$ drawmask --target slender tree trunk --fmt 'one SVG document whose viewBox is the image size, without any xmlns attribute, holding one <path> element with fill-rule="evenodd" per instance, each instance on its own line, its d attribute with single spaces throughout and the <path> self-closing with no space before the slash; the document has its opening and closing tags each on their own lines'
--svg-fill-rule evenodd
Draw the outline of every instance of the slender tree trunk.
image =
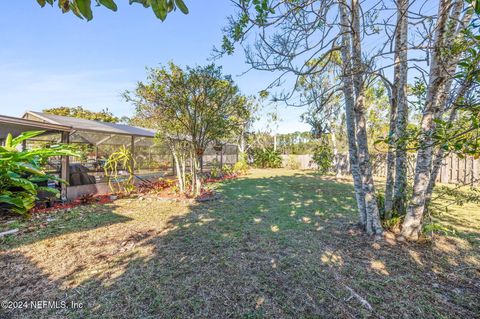
<svg viewBox="0 0 480 319">
<path fill-rule="evenodd" d="M 445 83 L 445 87 L 440 91 L 439 104 L 441 105 L 434 117 L 440 119 L 447 107 L 448 98 L 454 79 L 454 75 L 458 61 L 458 56 L 451 60 L 449 65 L 446 71 L 449 78 Z M 444 148 L 438 147 L 435 153 L 432 165 L 432 170 L 426 192 L 425 208 L 427 209 L 431 201 L 433 191 L 436 181 L 445 153 Z M 467 91 L 471 84 L 471 79 L 463 83 L 457 92 L 451 107 L 448 123 L 452 123 L 456 118 L 458 107 L 461 103 Z M 472 17 L 471 12 L 466 12 L 463 17 L 462 21 L 458 21 L 458 23 L 450 23 L 447 28 L 447 32 L 450 37 L 455 34 L 459 38 L 461 35 L 461 30 L 467 26 Z M 452 8 L 452 18 L 454 21 L 458 19 L 463 8 L 463 4 L 462 1 L 457 1 Z"/>
<path fill-rule="evenodd" d="M 196 196 L 200 195 L 201 191 L 201 175 L 200 177 L 201 163 L 197 156 L 195 159 L 196 159 L 194 164 L 195 166 L 195 171 L 194 178 L 192 182 L 194 184 L 194 188 L 193 195 Z"/>
<path fill-rule="evenodd" d="M 178 182 L 179 189 L 182 194 L 184 191 L 184 185 L 182 177 L 182 172 L 180 166 L 179 159 L 178 155 L 176 151 L 173 147 L 170 147 L 171 152 L 173 156 L 176 173 L 177 178 Z"/>
<path fill-rule="evenodd" d="M 385 190 L 385 199 L 384 208 L 385 214 L 384 218 L 387 219 L 391 218 L 391 212 L 393 205 L 393 189 L 395 174 L 395 151 L 392 146 L 393 142 L 392 140 L 394 136 L 395 131 L 396 117 L 396 99 L 391 91 L 390 96 L 390 112 L 389 135 L 389 141 L 387 157 L 386 185 Z"/>
<path fill-rule="evenodd" d="M 383 230 L 380 221 L 378 205 L 376 197 L 372 171 L 368 146 L 368 141 L 365 117 L 365 92 L 364 77 L 361 46 L 360 31 L 360 7 L 359 0 L 352 0 L 352 14 L 353 20 L 352 49 L 353 71 L 353 80 L 356 93 L 355 107 L 354 108 L 356 123 L 356 132 L 358 151 L 358 158 L 362 177 L 363 191 L 365 200 L 366 216 L 366 225 L 365 227 L 367 234 L 382 234 Z"/>
<path fill-rule="evenodd" d="M 197 155 L 197 151 L 199 147 L 192 144 L 190 147 L 189 153 L 191 164 L 191 170 L 190 168 L 191 176 L 191 192 L 193 196 L 197 196 L 200 194 L 201 190 L 201 164 L 200 160 L 201 156 Z"/>
<path fill-rule="evenodd" d="M 245 135 L 245 131 L 242 131 L 240 135 L 240 140 L 238 146 L 239 153 L 242 154 L 246 153 L 246 144 Z"/>
<path fill-rule="evenodd" d="M 354 106 L 355 102 L 354 98 L 352 72 L 350 47 L 351 47 L 350 31 L 349 27 L 350 23 L 348 19 L 347 8 L 345 0 L 339 0 L 339 6 L 342 34 L 342 42 L 341 53 L 343 62 L 342 79 L 343 85 L 342 89 L 344 94 L 345 104 L 346 123 L 349 152 L 350 169 L 353 177 L 355 197 L 357 202 L 357 206 L 359 214 L 359 224 L 364 228 L 366 224 L 366 219 L 365 200 L 363 191 L 362 180 L 358 159 L 358 153 L 355 132 L 355 121 Z"/>
<path fill-rule="evenodd" d="M 439 92 L 445 79 L 442 72 L 446 67 L 442 65 L 441 56 L 445 34 L 445 29 L 449 16 L 450 0 L 441 0 L 439 6 L 439 11 L 434 42 L 434 50 L 431 63 L 430 74 L 425 106 L 421 123 L 422 138 L 421 145 L 418 151 L 416 164 L 412 198 L 411 202 L 408 208 L 406 216 L 402 226 L 402 235 L 410 240 L 417 240 L 421 232 L 426 200 L 426 192 L 430 178 L 433 152 L 432 139 L 431 135 L 433 132 L 434 124 L 433 120 L 437 111 Z"/>
<path fill-rule="evenodd" d="M 333 162 L 335 169 L 335 176 L 337 179 L 340 175 L 340 168 L 338 154 L 337 143 L 335 129 L 332 128 L 331 132 L 333 151 L 334 160 Z"/>
<path fill-rule="evenodd" d="M 415 171 L 415 176 L 412 200 L 402 227 L 402 233 L 407 239 L 414 240 L 418 239 L 422 226 L 424 213 L 435 182 L 431 182 L 433 177 L 432 172 L 433 151 L 434 147 L 432 143 L 432 134 L 435 130 L 435 124 L 433 120 L 440 117 L 443 113 L 445 101 L 449 90 L 449 84 L 456 67 L 460 55 L 449 52 L 448 48 L 454 40 L 468 24 L 471 19 L 471 10 L 466 10 L 462 19 L 458 19 L 466 2 L 459 0 L 455 0 L 452 6 L 450 0 L 441 0 L 439 7 L 439 12 L 436 27 L 429 82 L 422 122 L 422 132 L 424 137 L 420 148 L 417 155 L 417 163 Z"/>
<path fill-rule="evenodd" d="M 181 192 L 185 192 L 186 188 L 186 157 L 184 153 L 181 157 L 180 163 L 181 169 L 181 175 L 182 187 Z"/>
<path fill-rule="evenodd" d="M 445 151 L 442 147 L 438 147 L 435 153 L 432 165 L 432 170 L 426 192 L 425 206 L 427 209 L 430 204 L 437 177 L 445 155 Z M 462 101 L 470 83 L 464 83 L 458 91 L 457 95 L 453 104 L 448 120 L 449 123 L 452 123 L 455 119 L 457 115 L 458 106 Z M 451 85 L 451 80 L 446 87 L 449 92 Z"/>
<path fill-rule="evenodd" d="M 397 111 L 395 129 L 395 135 L 397 140 L 395 162 L 395 175 L 393 191 L 393 201 L 392 210 L 402 217 L 406 212 L 406 204 L 407 198 L 406 194 L 407 182 L 407 157 L 406 144 L 404 141 L 408 120 L 407 84 L 408 70 L 407 44 L 408 36 L 408 21 L 407 12 L 409 4 L 409 0 L 397 0 L 398 7 L 397 14 L 397 28 L 395 46 L 396 57 L 395 58 L 395 69 L 396 73 L 394 82 L 396 87 L 396 93 Z"/>
</svg>

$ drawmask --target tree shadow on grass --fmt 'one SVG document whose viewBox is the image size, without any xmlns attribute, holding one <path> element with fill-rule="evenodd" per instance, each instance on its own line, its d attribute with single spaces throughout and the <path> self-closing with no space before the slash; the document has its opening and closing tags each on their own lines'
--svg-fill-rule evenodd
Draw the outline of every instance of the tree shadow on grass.
<svg viewBox="0 0 480 319">
<path fill-rule="evenodd" d="M 107 205 L 84 205 L 71 209 L 54 212 L 50 214 L 39 214 L 30 220 L 24 222 L 20 221 L 21 226 L 20 229 L 22 233 L 20 236 L 17 234 L 0 238 L 0 250 L 13 248 L 29 244 L 46 239 L 63 235 L 75 232 L 81 232 L 103 227 L 117 223 L 123 223 L 132 219 L 115 213 L 116 208 L 115 204 L 109 204 Z"/>
<path fill-rule="evenodd" d="M 477 299 L 480 288 L 477 270 L 471 267 L 475 264 L 472 247 L 449 238 L 427 245 L 405 245 L 394 241 L 376 242 L 355 228 L 356 214 L 351 184 L 320 179 L 311 173 L 292 176 L 276 176 L 269 178 L 247 178 L 225 182 L 219 189 L 223 196 L 219 201 L 201 204 L 191 204 L 186 213 L 173 215 L 164 222 L 156 224 L 155 215 L 149 216 L 151 220 L 132 229 L 120 228 L 118 224 L 106 229 L 91 229 L 97 236 L 87 246 L 73 247 L 80 253 L 88 249 L 88 263 L 65 264 L 59 269 L 52 269 L 47 266 L 63 262 L 59 255 L 45 261 L 39 260 L 33 255 L 17 252 L 2 256 L 0 282 L 8 282 L 0 291 L 6 300 L 31 298 L 36 299 L 73 301 L 84 304 L 82 309 L 7 310 L 4 315 L 13 317 L 124 318 L 182 318 L 186 317 L 211 318 L 312 318 L 400 317 L 405 318 L 476 317 L 480 311 Z M 156 211 L 175 204 L 153 202 L 148 204 Z M 33 274 L 21 280 L 21 289 L 17 289 L 16 274 Z M 361 302 L 361 297 L 371 305 L 371 310 Z M 132 203 L 128 210 L 135 210 L 138 203 Z"/>
</svg>

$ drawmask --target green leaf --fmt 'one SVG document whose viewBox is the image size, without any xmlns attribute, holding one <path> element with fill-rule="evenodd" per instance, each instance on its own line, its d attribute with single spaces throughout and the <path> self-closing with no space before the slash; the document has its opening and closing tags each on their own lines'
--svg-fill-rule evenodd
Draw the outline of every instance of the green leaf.
<svg viewBox="0 0 480 319">
<path fill-rule="evenodd" d="M 176 6 L 180 9 L 182 13 L 187 14 L 189 13 L 189 11 L 187 7 L 183 1 L 184 0 L 175 0 L 175 2 Z"/>
<path fill-rule="evenodd" d="M 57 191 L 59 190 L 55 188 L 42 186 L 43 187 L 39 187 L 38 186 L 37 191 L 42 191 L 51 193 L 57 195 L 61 192 Z"/>
<path fill-rule="evenodd" d="M 112 0 L 99 0 L 98 2 L 102 5 L 113 11 L 117 11 L 117 7 L 116 3 Z"/>
<path fill-rule="evenodd" d="M 71 11 L 79 18 L 83 20 L 84 19 L 79 10 L 76 4 L 74 3 L 72 3 L 70 7 Z"/>
<path fill-rule="evenodd" d="M 10 176 L 10 180 L 14 186 L 20 187 L 29 192 L 33 194 L 36 194 L 36 185 L 31 182 L 28 180 L 23 178 L 11 177 Z"/>
<path fill-rule="evenodd" d="M 75 3 L 79 11 L 83 17 L 84 17 L 89 21 L 93 19 L 93 14 L 91 8 L 91 0 L 75 0 Z"/>
<path fill-rule="evenodd" d="M 13 147 L 14 147 L 21 144 L 24 141 L 45 133 L 45 131 L 27 131 L 29 132 L 24 132 L 22 133 L 18 136 L 12 139 L 11 143 Z"/>
<path fill-rule="evenodd" d="M 36 175 L 45 175 L 45 173 L 36 167 L 31 164 L 27 163 L 20 162 L 18 163 L 14 163 L 16 164 L 14 165 L 23 170 Z"/>
<path fill-rule="evenodd" d="M 130 4 L 137 3 L 141 4 L 146 8 L 150 7 L 149 6 L 149 0 L 129 0 L 129 4 L 132 5 Z"/>
<path fill-rule="evenodd" d="M 151 6 L 154 12 L 157 17 L 158 18 L 163 21 L 166 19 L 167 13 L 166 6 L 164 6 L 164 0 L 151 0 Z"/>
<path fill-rule="evenodd" d="M 21 198 L 8 195 L 0 195 L 0 203 L 4 203 L 15 206 L 19 208 L 24 208 L 23 201 Z"/>
<path fill-rule="evenodd" d="M 166 6 L 167 12 L 171 12 L 174 8 L 174 4 L 173 0 L 168 0 L 166 4 Z"/>
<path fill-rule="evenodd" d="M 46 2 L 46 0 L 37 0 L 38 4 L 43 8 L 45 6 Z"/>
<path fill-rule="evenodd" d="M 6 138 L 5 141 L 4 145 L 6 146 L 4 147 L 11 148 L 12 146 L 12 134 L 9 133 Z"/>
<path fill-rule="evenodd" d="M 69 12 L 71 8 L 69 0 L 59 0 L 58 3 L 59 8 L 63 11 L 61 12 L 64 13 Z"/>
</svg>

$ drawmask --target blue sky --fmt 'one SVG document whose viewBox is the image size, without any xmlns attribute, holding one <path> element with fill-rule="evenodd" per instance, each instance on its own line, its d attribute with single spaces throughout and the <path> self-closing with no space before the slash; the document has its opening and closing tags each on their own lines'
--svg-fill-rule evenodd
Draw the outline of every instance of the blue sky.
<svg viewBox="0 0 480 319">
<path fill-rule="evenodd" d="M 121 99 L 121 92 L 134 88 L 136 82 L 145 78 L 145 67 L 163 64 L 171 60 L 180 65 L 207 64 L 214 46 L 219 44 L 222 36 L 221 29 L 226 23 L 226 17 L 234 11 L 230 1 L 220 0 L 202 1 L 188 1 L 190 14 L 185 16 L 179 12 L 173 12 L 164 23 L 154 17 L 153 12 L 138 5 L 128 5 L 128 0 L 118 0 L 119 11 L 114 13 L 102 7 L 94 7 L 94 19 L 88 23 L 70 14 L 62 14 L 57 7 L 40 8 L 34 0 L 0 1 L 0 95 L 2 99 L 0 106 L 0 114 L 15 116 L 21 116 L 25 110 L 40 110 L 47 107 L 80 105 L 93 110 L 100 110 L 107 107 L 117 116 L 127 116 L 133 114 L 133 107 Z M 244 61 L 244 53 L 239 51 L 233 56 L 223 58 L 216 62 L 224 67 L 224 72 L 231 75 L 245 94 L 255 94 L 266 86 L 273 77 L 267 72 L 253 71 L 239 77 L 248 68 Z M 298 119 L 303 110 L 278 106 L 281 121 L 278 132 L 292 132 L 298 130 L 309 130 L 308 126 Z M 266 126 L 262 121 L 257 128 Z"/>
</svg>

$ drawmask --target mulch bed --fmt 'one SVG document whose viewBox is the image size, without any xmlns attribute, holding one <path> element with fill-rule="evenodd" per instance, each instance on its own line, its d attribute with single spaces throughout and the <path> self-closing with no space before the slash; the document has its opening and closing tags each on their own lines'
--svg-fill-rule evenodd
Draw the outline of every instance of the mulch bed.
<svg viewBox="0 0 480 319">
<path fill-rule="evenodd" d="M 102 195 L 86 196 L 80 199 L 77 199 L 73 201 L 64 203 L 62 202 L 57 202 L 52 205 L 53 206 L 47 207 L 44 203 L 34 208 L 29 212 L 32 214 L 47 213 L 59 210 L 71 209 L 81 205 L 90 204 L 105 204 L 113 202 L 112 195 L 106 194 L 107 195 Z"/>
</svg>

